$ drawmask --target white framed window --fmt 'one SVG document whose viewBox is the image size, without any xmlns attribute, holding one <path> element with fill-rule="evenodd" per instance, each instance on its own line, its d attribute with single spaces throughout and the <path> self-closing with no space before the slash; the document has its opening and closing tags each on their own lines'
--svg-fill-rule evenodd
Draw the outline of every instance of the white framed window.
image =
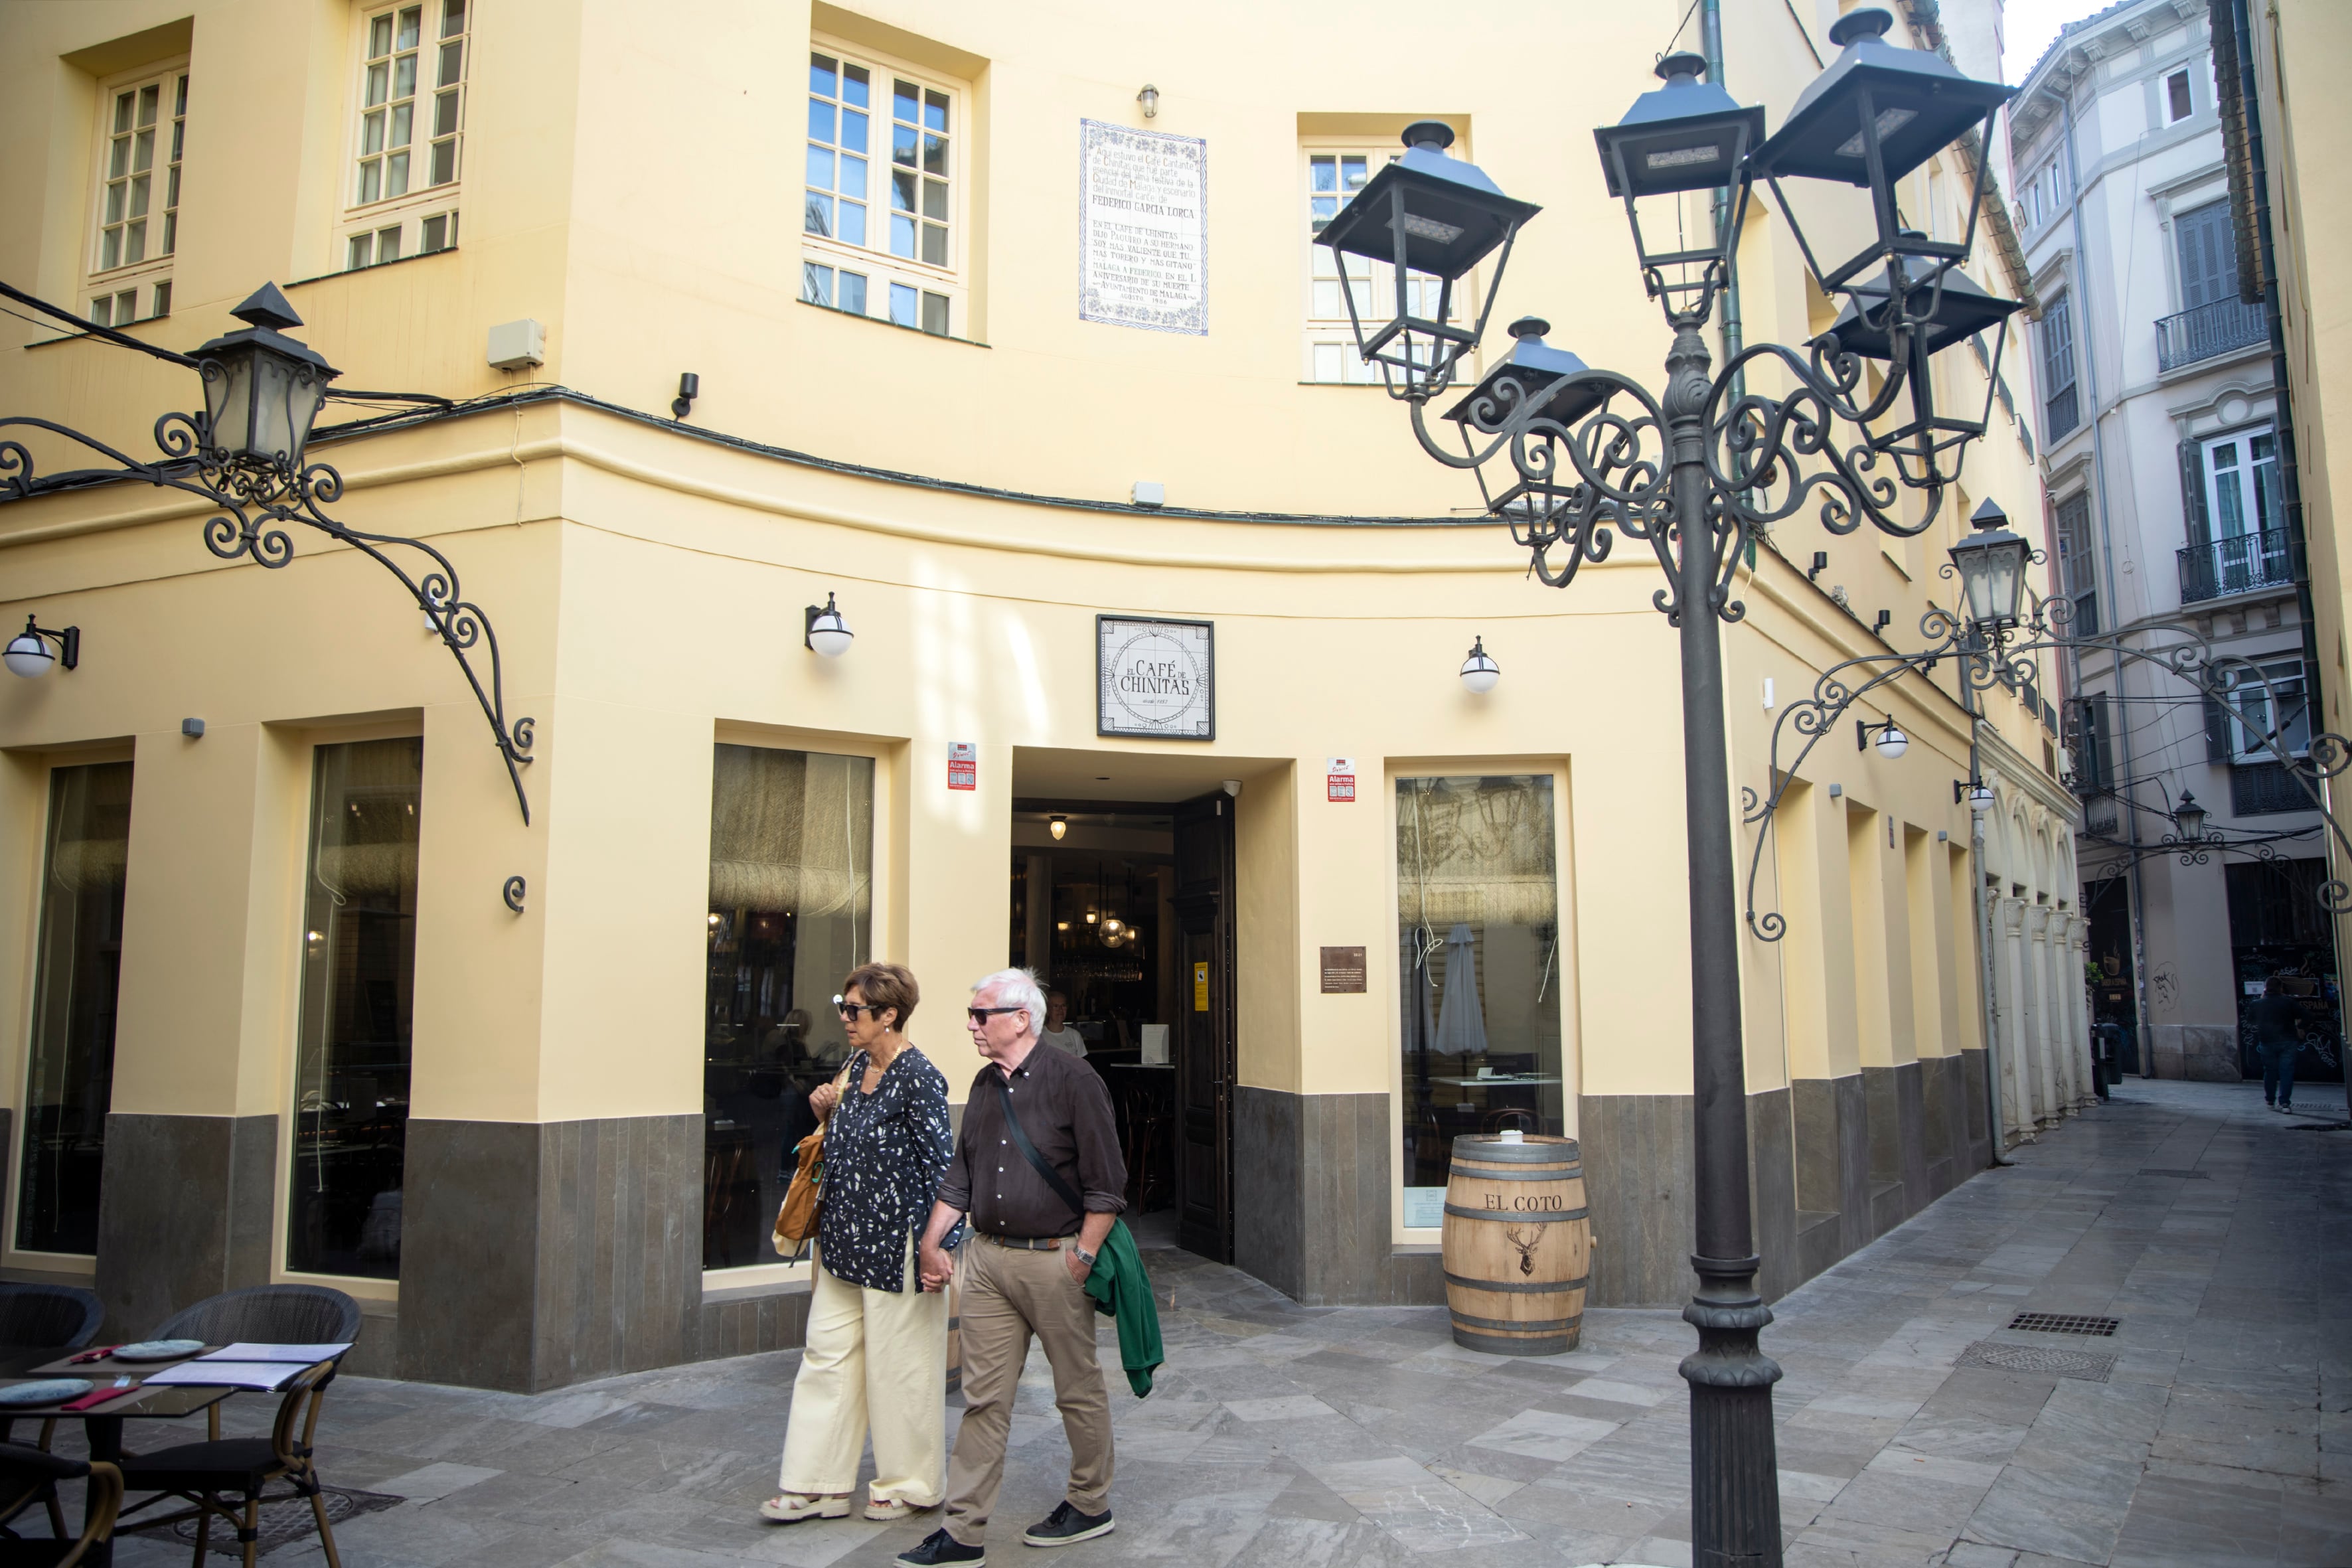
<svg viewBox="0 0 2352 1568">
<path fill-rule="evenodd" d="M 958 335 L 966 301 L 962 268 L 965 138 L 960 118 L 969 96 L 961 87 L 868 52 L 841 49 L 819 39 L 811 48 L 804 138 L 802 300 L 860 315 L 874 316 L 936 335 Z"/>
<path fill-rule="evenodd" d="M 1358 350 L 1340 271 L 1344 258 L 1347 289 L 1353 293 L 1358 320 L 1370 324 L 1387 322 L 1394 312 L 1394 273 L 1390 266 L 1356 256 L 1343 258 L 1317 241 L 1321 232 L 1384 163 L 1396 161 L 1401 154 L 1353 146 L 1308 142 L 1301 147 L 1306 209 L 1306 306 L 1302 380 L 1321 384 L 1381 384 L 1381 367 L 1365 363 Z M 1411 272 L 1406 279 L 1408 310 L 1417 317 L 1434 321 L 1441 301 L 1442 279 Z M 1471 283 L 1466 279 L 1454 293 L 1448 320 L 1458 321 L 1465 315 Z"/>
<path fill-rule="evenodd" d="M 467 102 L 472 0 L 408 0 L 362 12 L 359 23 L 359 72 L 344 220 L 340 237 L 344 268 L 354 269 L 454 247 L 459 232 L 457 201 Z"/>
<path fill-rule="evenodd" d="M 2208 521 L 2213 537 L 2224 540 L 2268 534 L 2284 527 L 2275 432 L 2262 426 L 2211 439 L 2203 444 Z M 2284 550 L 2284 533 L 2280 534 L 2279 548 Z"/>
<path fill-rule="evenodd" d="M 110 83 L 103 90 L 95 164 L 94 222 L 85 313 L 100 324 L 117 326 L 170 313 L 189 78 L 183 62 L 162 69 L 152 68 Z"/>
<path fill-rule="evenodd" d="M 2232 760 L 2240 763 L 2272 763 L 2277 761 L 2265 739 L 2273 740 L 2292 757 L 2306 755 L 2310 740 L 2310 718 L 2303 662 L 2297 658 L 2261 664 L 2261 679 L 2241 673 L 2231 694 L 2238 713 L 2230 717 Z M 2277 713 L 2272 712 L 2275 694 Z"/>
</svg>

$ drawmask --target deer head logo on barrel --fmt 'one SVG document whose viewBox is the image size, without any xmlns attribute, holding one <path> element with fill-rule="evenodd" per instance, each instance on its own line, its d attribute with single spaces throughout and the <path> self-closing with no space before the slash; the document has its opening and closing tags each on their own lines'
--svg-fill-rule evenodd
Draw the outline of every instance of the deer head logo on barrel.
<svg viewBox="0 0 2352 1568">
<path fill-rule="evenodd" d="M 1532 1275 L 1534 1270 L 1532 1253 L 1540 1242 L 1543 1234 L 1539 1226 L 1524 1229 L 1511 1226 L 1504 1230 L 1505 1239 L 1517 1251 L 1519 1270 L 1524 1275 Z"/>
</svg>

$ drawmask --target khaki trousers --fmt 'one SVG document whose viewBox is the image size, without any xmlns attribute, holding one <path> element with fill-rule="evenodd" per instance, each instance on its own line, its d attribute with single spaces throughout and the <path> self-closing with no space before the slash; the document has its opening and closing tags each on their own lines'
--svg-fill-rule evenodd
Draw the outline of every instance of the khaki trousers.
<svg viewBox="0 0 2352 1568">
<path fill-rule="evenodd" d="M 948 1314 L 945 1293 L 919 1291 L 910 1237 L 903 1291 L 893 1293 L 845 1283 L 817 1264 L 801 1367 L 796 1376 L 780 1474 L 780 1489 L 806 1496 L 852 1492 L 870 1426 L 877 1472 L 868 1492 L 875 1500 L 894 1499 L 917 1508 L 937 1507 L 941 1499 L 941 1465 L 945 1444 L 944 1384 Z"/>
<path fill-rule="evenodd" d="M 961 1347 L 965 1412 L 949 1467 L 946 1526 L 950 1536 L 964 1546 L 982 1546 L 999 1489 L 1014 1397 L 1033 1331 L 1048 1356 L 1072 1459 L 1066 1500 L 1089 1516 L 1104 1512 L 1113 1473 L 1113 1436 L 1106 1386 L 1097 1358 L 1094 1305 L 1069 1274 L 1064 1253 L 1006 1248 L 976 1235 L 961 1249 Z"/>
</svg>

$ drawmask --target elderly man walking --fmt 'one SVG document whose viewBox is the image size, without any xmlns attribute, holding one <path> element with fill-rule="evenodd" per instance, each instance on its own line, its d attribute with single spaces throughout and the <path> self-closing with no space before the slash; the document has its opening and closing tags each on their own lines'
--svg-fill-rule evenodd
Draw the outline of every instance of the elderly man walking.
<svg viewBox="0 0 2352 1568">
<path fill-rule="evenodd" d="M 920 1266 L 925 1289 L 943 1289 L 955 1267 L 940 1245 L 961 1215 L 971 1216 L 971 1239 L 964 1247 L 960 1314 L 964 1414 L 947 1476 L 946 1525 L 897 1560 L 914 1568 L 983 1564 L 985 1532 L 1000 1486 L 1013 1402 L 1032 1334 L 1043 1342 L 1073 1459 L 1066 1500 L 1021 1537 L 1030 1547 L 1061 1546 L 1106 1535 L 1115 1527 L 1107 1501 L 1113 1467 L 1111 1420 L 1097 1349 L 1094 1307 L 1083 1286 L 1124 1202 L 1126 1173 L 1105 1084 L 1084 1060 L 1039 1045 L 1046 1006 L 1032 973 L 1016 969 L 994 973 L 975 984 L 967 1025 L 986 1064 L 972 1083 L 960 1134 L 922 1241 Z"/>
</svg>

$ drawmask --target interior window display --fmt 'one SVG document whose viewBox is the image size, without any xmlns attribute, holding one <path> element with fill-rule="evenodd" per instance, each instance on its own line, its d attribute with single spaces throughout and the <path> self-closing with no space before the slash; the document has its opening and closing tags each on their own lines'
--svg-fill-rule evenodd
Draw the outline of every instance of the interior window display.
<svg viewBox="0 0 2352 1568">
<path fill-rule="evenodd" d="M 16 1245 L 23 1250 L 95 1255 L 106 1116 L 110 1108 L 133 763 L 125 762 L 57 768 L 52 772 L 40 913 L 34 1024 L 30 1043 Z"/>
<path fill-rule="evenodd" d="M 317 747 L 303 931 L 302 1002 L 287 1261 L 298 1272 L 398 1279 L 414 1017 L 418 832 L 422 788 L 422 739 L 410 737 Z"/>
<path fill-rule="evenodd" d="M 871 957 L 874 762 L 868 758 L 719 743 L 715 750 L 711 820 L 706 1015 L 704 1268 L 715 1269 L 777 1262 L 768 1237 L 791 1171 L 791 1151 L 816 1125 L 807 1098 L 847 1059 L 846 1037 L 832 1000 L 845 974 Z"/>
<path fill-rule="evenodd" d="M 1566 1132 L 1559 994 L 1559 926 L 1552 777 L 1530 774 L 1408 778 L 1397 781 L 1397 848 L 1402 1063 L 1404 1225 L 1438 1226 L 1454 1136 L 1514 1129 L 1558 1136 Z"/>
</svg>

